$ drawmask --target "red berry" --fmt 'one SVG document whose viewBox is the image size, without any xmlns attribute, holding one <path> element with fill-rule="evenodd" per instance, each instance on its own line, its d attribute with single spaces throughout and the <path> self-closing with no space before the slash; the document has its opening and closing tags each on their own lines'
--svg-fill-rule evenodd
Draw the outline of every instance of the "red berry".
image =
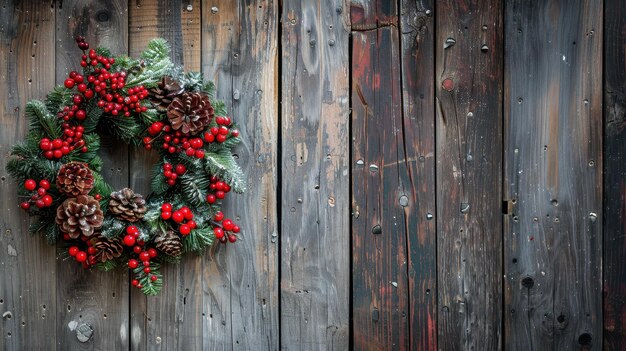
<svg viewBox="0 0 626 351">
<path fill-rule="evenodd" d="M 146 260 L 147 261 L 143 261 L 142 263 L 144 267 L 146 267 L 150 266 L 150 262 Z"/>
<path fill-rule="evenodd" d="M 193 220 L 189 220 L 187 223 L 191 229 L 195 229 L 197 227 L 197 223 Z"/>
<path fill-rule="evenodd" d="M 221 191 L 216 191 L 215 195 L 217 198 L 218 199 L 223 199 L 225 198 L 225 194 L 224 192 L 220 190 Z"/>
<path fill-rule="evenodd" d="M 195 155 L 195 157 L 199 159 L 203 159 L 205 155 L 205 153 L 201 150 L 196 150 Z"/>
<path fill-rule="evenodd" d="M 77 246 L 73 246 L 69 248 L 68 252 L 70 256 L 74 257 L 79 252 L 79 248 Z"/>
<path fill-rule="evenodd" d="M 139 231 L 139 230 L 136 226 L 132 225 L 130 227 L 129 225 L 126 229 L 127 234 L 134 235 L 134 236 L 138 235 Z"/>
<path fill-rule="evenodd" d="M 80 121 L 84 120 L 86 118 L 86 114 L 85 110 L 77 110 L 75 114 L 76 119 L 78 119 Z"/>
<path fill-rule="evenodd" d="M 84 251 L 80 251 L 76 253 L 75 257 L 78 262 L 85 262 L 87 259 L 87 255 Z"/>
<path fill-rule="evenodd" d="M 27 179 L 24 184 L 24 188 L 29 191 L 32 191 L 36 189 L 37 183 L 32 179 Z"/>
<path fill-rule="evenodd" d="M 219 222 L 223 220 L 224 216 L 223 212 L 219 211 L 214 215 L 214 220 Z"/>
<path fill-rule="evenodd" d="M 45 207 L 45 204 L 43 200 L 41 199 L 37 199 L 35 203 L 36 207 L 40 209 Z"/>
<path fill-rule="evenodd" d="M 124 237 L 123 241 L 125 245 L 130 247 L 134 245 L 135 245 L 136 240 L 134 236 L 129 234 L 129 235 L 124 236 Z"/>
<path fill-rule="evenodd" d="M 175 211 L 172 215 L 172 220 L 177 223 L 181 223 L 184 219 L 184 215 L 183 213 L 179 211 Z"/>
<path fill-rule="evenodd" d="M 139 255 L 139 259 L 142 261 L 148 261 L 150 260 L 150 256 L 148 252 L 144 251 L 142 251 Z"/>
<path fill-rule="evenodd" d="M 231 134 L 234 137 L 238 137 L 239 135 L 240 134 L 238 130 L 233 130 L 232 129 Z"/>
<path fill-rule="evenodd" d="M 239 233 L 240 231 L 240 227 L 236 225 L 234 225 L 232 229 L 232 232 L 235 233 Z"/>
<path fill-rule="evenodd" d="M 53 202 L 53 198 L 49 195 L 44 195 L 46 196 L 43 196 L 42 200 L 44 203 L 45 207 L 47 207 L 51 206 Z"/>
<path fill-rule="evenodd" d="M 161 207 L 161 211 L 164 212 L 171 212 L 172 210 L 172 205 L 169 203 L 164 203 Z"/>
<path fill-rule="evenodd" d="M 37 192 L 39 196 L 43 196 L 46 195 L 47 192 L 46 189 L 42 188 L 38 188 L 40 189 L 37 189 Z"/>
<path fill-rule="evenodd" d="M 222 143 L 226 140 L 226 135 L 219 134 L 216 138 L 217 142 Z"/>
<path fill-rule="evenodd" d="M 168 185 L 173 186 L 177 183 L 176 182 L 174 179 L 168 179 L 167 181 Z"/>
<path fill-rule="evenodd" d="M 67 241 L 71 240 L 71 238 L 69 234 L 65 233 L 63 235 L 63 240 Z"/>
<path fill-rule="evenodd" d="M 137 254 L 139 254 L 143 251 L 142 250 L 141 246 L 137 245 L 133 247 L 133 252 Z"/>
<path fill-rule="evenodd" d="M 161 213 L 161 217 L 163 220 L 167 220 L 171 218 L 172 214 L 171 212 L 167 211 Z"/>
<path fill-rule="evenodd" d="M 87 253 L 90 255 L 95 255 L 97 253 L 97 249 L 93 247 L 88 247 Z"/>
<path fill-rule="evenodd" d="M 64 84 L 66 88 L 71 89 L 74 87 L 75 83 L 75 81 L 73 79 L 69 78 L 65 80 Z"/>
<path fill-rule="evenodd" d="M 179 175 L 183 175 L 186 171 L 186 167 L 184 165 L 180 164 L 178 164 L 175 169 L 175 172 Z"/>
<path fill-rule="evenodd" d="M 184 235 L 188 235 L 190 233 L 191 229 L 188 224 L 184 224 L 180 226 L 179 230 L 180 234 Z"/>
<path fill-rule="evenodd" d="M 58 149 L 62 147 L 63 145 L 63 143 L 61 139 L 55 139 L 52 141 L 52 145 L 53 149 Z"/>
<path fill-rule="evenodd" d="M 138 267 L 139 263 L 138 261 L 134 259 L 130 259 L 128 262 L 128 267 L 132 269 L 134 269 Z"/>
<path fill-rule="evenodd" d="M 219 227 L 215 227 L 213 231 L 214 231 L 214 235 L 215 235 L 217 239 L 220 239 L 224 237 L 224 231 L 223 229 Z"/>
<path fill-rule="evenodd" d="M 48 180 L 44 179 L 39 182 L 39 186 L 47 190 L 50 189 L 50 182 Z"/>
<path fill-rule="evenodd" d="M 29 210 L 30 208 L 30 203 L 25 201 L 20 204 L 20 207 L 25 210 Z"/>
<path fill-rule="evenodd" d="M 157 256 L 157 250 L 153 248 L 149 248 L 151 249 L 148 249 L 148 252 L 151 258 L 153 258 Z"/>
<path fill-rule="evenodd" d="M 227 127 L 223 126 L 222 125 L 219 129 L 219 133 L 220 135 L 224 135 L 224 136 L 229 134 L 229 129 Z"/>
<path fill-rule="evenodd" d="M 210 143 L 214 142 L 215 138 L 216 137 L 212 134 L 208 132 L 207 131 L 204 135 L 204 139 L 205 141 Z"/>
<path fill-rule="evenodd" d="M 133 279 L 131 283 L 133 286 L 137 286 L 139 285 L 139 281 L 137 279 Z"/>
<path fill-rule="evenodd" d="M 216 196 L 213 194 L 208 194 L 206 198 L 208 203 L 211 204 L 215 203 L 216 201 Z"/>
<path fill-rule="evenodd" d="M 153 276 L 150 277 L 151 281 L 155 282 L 156 281 L 158 280 L 158 277 L 153 275 Z"/>
<path fill-rule="evenodd" d="M 99 201 L 103 198 L 102 197 L 100 194 L 95 194 L 94 198 Z"/>
<path fill-rule="evenodd" d="M 58 149 L 53 151 L 54 158 L 61 158 L 63 155 L 62 151 Z"/>
<path fill-rule="evenodd" d="M 235 235 L 229 235 L 228 238 L 229 242 L 234 243 L 235 243 L 237 239 Z"/>
<path fill-rule="evenodd" d="M 222 224 L 224 229 L 224 230 L 231 231 L 234 225 L 231 219 L 225 219 Z"/>
<path fill-rule="evenodd" d="M 151 269 L 149 267 L 145 267 L 144 270 L 145 273 L 150 273 Z"/>
</svg>

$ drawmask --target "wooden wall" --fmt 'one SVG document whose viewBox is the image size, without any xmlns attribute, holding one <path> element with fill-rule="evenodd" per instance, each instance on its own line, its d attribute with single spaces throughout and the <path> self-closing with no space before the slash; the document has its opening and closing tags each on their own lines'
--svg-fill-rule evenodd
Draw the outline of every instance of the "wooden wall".
<svg viewBox="0 0 626 351">
<path fill-rule="evenodd" d="M 623 0 L 235 0 L 64 0 L 36 1 L 0 0 L 0 349 L 201 350 L 408 350 L 626 350 L 626 128 L 626 6 Z M 72 37 L 84 34 L 91 43 L 110 47 L 114 53 L 137 55 L 152 37 L 164 37 L 173 45 L 172 60 L 215 81 L 221 98 L 240 125 L 245 142 L 235 151 L 248 177 L 249 193 L 231 199 L 227 208 L 243 226 L 244 240 L 233 246 L 218 248 L 165 269 L 165 286 L 160 296 L 147 298 L 129 286 L 128 272 L 89 272 L 59 258 L 43 240 L 26 236 L 28 218 L 17 208 L 16 187 L 4 170 L 10 146 L 25 135 L 24 105 L 30 98 L 41 98 L 78 63 Z M 154 154 L 104 140 L 105 177 L 116 187 L 129 186 L 146 194 Z"/>
</svg>

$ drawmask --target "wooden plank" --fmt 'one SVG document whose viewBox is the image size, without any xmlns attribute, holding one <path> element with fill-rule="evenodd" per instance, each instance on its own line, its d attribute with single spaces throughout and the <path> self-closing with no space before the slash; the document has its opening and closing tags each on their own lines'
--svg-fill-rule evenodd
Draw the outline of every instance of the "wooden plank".
<svg viewBox="0 0 626 351">
<path fill-rule="evenodd" d="M 218 248 L 204 265 L 204 349 L 266 350 L 279 348 L 277 213 L 277 186 L 278 84 L 277 57 L 278 35 L 278 2 L 265 0 L 207 1 L 203 2 L 202 66 L 205 76 L 216 81 L 218 88 L 217 96 L 225 100 L 234 119 L 238 123 L 244 143 L 235 150 L 247 178 L 249 191 L 243 196 L 234 196 L 228 200 L 224 211 L 242 225 L 242 240 L 235 245 Z"/>
<path fill-rule="evenodd" d="M 202 294 L 201 257 L 191 255 L 184 258 L 181 264 L 163 267 L 164 283 L 162 293 L 155 297 L 147 298 L 138 290 L 131 290 L 131 348 L 135 350 L 146 349 L 202 349 Z M 136 57 L 143 51 L 150 40 L 156 37 L 166 38 L 171 46 L 171 58 L 174 63 L 182 66 L 187 71 L 200 71 L 200 21 L 201 17 L 200 0 L 187 1 L 175 0 L 161 0 L 157 2 L 137 0 L 129 3 L 129 53 Z M 131 187 L 142 194 L 150 193 L 150 176 L 154 163 L 158 161 L 158 154 L 141 148 L 131 150 L 130 159 Z"/>
<path fill-rule="evenodd" d="M 510 214 L 505 221 L 505 338 L 508 350 L 544 349 L 601 349 L 602 345 L 602 154 L 602 2 L 588 1 L 549 1 L 534 3 L 519 1 L 509 1 L 506 7 L 505 118 L 505 197 L 511 201 Z"/>
<path fill-rule="evenodd" d="M 411 173 L 417 165 L 407 155 L 409 141 L 403 131 L 402 89 L 399 78 L 401 73 L 400 44 L 397 22 L 397 8 L 389 3 L 372 1 L 368 3 L 353 3 L 351 11 L 353 35 L 352 50 L 352 137 L 353 141 L 351 173 L 352 181 L 352 261 L 353 344 L 356 349 L 408 349 L 410 345 L 410 321 L 412 309 L 410 296 L 408 238 L 418 229 L 409 227 L 416 222 L 403 204 L 415 200 Z M 382 8 L 383 12 L 377 11 L 375 18 L 389 18 L 389 23 L 368 20 L 372 17 L 366 10 Z M 366 9 L 364 16 L 367 20 L 358 27 L 359 18 L 355 16 L 361 8 Z"/>
<path fill-rule="evenodd" d="M 436 52 L 437 116 L 436 120 L 437 138 L 437 198 L 438 325 L 438 349 L 494 350 L 502 348 L 501 326 L 502 258 L 501 172 L 502 158 L 502 69 L 503 42 L 502 3 L 496 0 L 480 1 L 475 0 L 462 2 L 446 0 L 437 2 L 436 22 L 437 26 Z"/>
<path fill-rule="evenodd" d="M 11 146 L 24 137 L 28 123 L 23 113 L 26 102 L 31 99 L 44 99 L 46 94 L 54 85 L 54 71 L 47 58 L 54 56 L 54 29 L 55 21 L 54 8 L 48 3 L 10 1 L 0 1 L 0 84 L 3 88 L 0 94 L 0 177 L 0 312 L 2 318 L 0 325 L 0 350 L 26 350 L 39 348 L 43 339 L 50 345 L 56 344 L 56 293 L 55 248 L 47 245 L 43 238 L 28 236 L 28 216 L 18 208 L 17 188 L 21 186 L 10 179 L 5 168 Z"/>
<path fill-rule="evenodd" d="M 282 241 L 281 258 L 281 348 L 288 350 L 296 349 L 311 350 L 347 350 L 349 345 L 350 234 L 349 217 L 349 58 L 348 54 L 349 14 L 342 0 L 308 1 L 293 0 L 282 3 L 282 111 L 281 136 L 282 140 L 281 225 Z"/>
<path fill-rule="evenodd" d="M 626 251 L 626 104 L 626 2 L 617 0 L 606 0 L 605 5 L 604 30 L 604 61 L 605 73 L 604 89 L 605 123 L 604 142 L 605 146 L 604 163 L 604 264 L 603 268 L 604 286 L 604 349 L 609 350 L 626 350 L 626 261 L 623 256 Z"/>
<path fill-rule="evenodd" d="M 437 241 L 435 219 L 436 215 L 435 148 L 435 136 L 434 71 L 435 67 L 434 48 L 435 32 L 433 11 L 434 1 L 414 1 L 404 0 L 400 2 L 401 64 L 402 102 L 403 113 L 402 132 L 404 134 L 407 171 L 403 192 L 407 198 L 403 200 L 405 214 L 403 218 L 408 231 L 407 240 L 408 251 L 410 348 L 414 350 L 437 350 L 437 266 L 436 257 Z"/>
<path fill-rule="evenodd" d="M 86 271 L 79 265 L 69 261 L 57 261 L 57 272 L 64 272 L 57 277 L 57 348 L 62 349 L 81 349 L 85 348 L 112 349 L 128 348 L 129 315 L 128 274 L 123 271 L 110 272 Z M 74 41 L 75 36 L 84 35 L 92 46 L 103 46 L 109 48 L 113 54 L 127 54 L 128 25 L 127 10 L 127 2 L 122 0 L 96 1 L 65 0 L 57 9 L 56 18 L 56 83 L 61 84 L 71 70 L 78 68 L 81 54 Z M 128 147 L 111 139 L 102 138 L 102 155 L 104 161 L 103 176 L 116 189 L 128 186 Z M 83 324 L 93 328 L 93 333 L 89 342 L 81 343 L 77 338 L 76 328 L 83 328 Z"/>
</svg>

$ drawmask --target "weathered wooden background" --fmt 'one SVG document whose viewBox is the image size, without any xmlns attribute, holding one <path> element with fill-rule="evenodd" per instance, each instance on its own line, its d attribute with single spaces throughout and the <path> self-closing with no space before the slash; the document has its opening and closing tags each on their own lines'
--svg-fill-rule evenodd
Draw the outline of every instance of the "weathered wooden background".
<svg viewBox="0 0 626 351">
<path fill-rule="evenodd" d="M 415 350 L 626 350 L 626 2 L 622 0 L 281 0 L 60 0 L 34 1 L 0 0 L 0 349 L 197 350 L 324 350 L 328 349 Z M 220 248 L 167 269 L 165 289 L 159 297 L 146 298 L 130 287 L 128 273 L 85 272 L 74 263 L 56 259 L 55 249 L 26 234 L 27 218 L 17 207 L 16 188 L 4 169 L 10 146 L 26 134 L 23 106 L 29 98 L 41 98 L 78 63 L 72 36 L 81 34 L 119 54 L 138 54 L 150 38 L 160 36 L 173 43 L 173 60 L 218 82 L 218 94 L 241 125 L 245 143 L 237 151 L 249 180 L 249 193 L 232 199 L 229 209 L 244 226 L 244 240 L 235 246 Z M 151 153 L 108 143 L 106 178 L 117 187 L 128 185 L 147 193 L 149 168 L 155 157 Z"/>
</svg>

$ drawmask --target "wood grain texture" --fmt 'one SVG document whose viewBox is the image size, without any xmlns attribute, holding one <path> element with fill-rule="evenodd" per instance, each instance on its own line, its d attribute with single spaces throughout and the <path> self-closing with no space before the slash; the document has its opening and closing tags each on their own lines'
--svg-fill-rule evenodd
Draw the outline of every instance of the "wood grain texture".
<svg viewBox="0 0 626 351">
<path fill-rule="evenodd" d="M 47 61 L 54 56 L 54 29 L 55 21 L 54 8 L 48 3 L 42 4 L 14 1 L 0 1 L 0 80 L 0 155 L 0 241 L 0 335 L 0 350 L 24 350 L 35 349 L 41 346 L 41 340 L 45 340 L 51 345 L 56 345 L 56 293 L 55 248 L 50 246 L 40 237 L 28 237 L 28 215 L 18 207 L 17 188 L 23 186 L 11 180 L 5 169 L 11 146 L 25 136 L 28 123 L 23 113 L 26 102 L 31 99 L 45 99 L 45 92 L 54 87 L 54 71 Z"/>
<path fill-rule="evenodd" d="M 350 221 L 349 214 L 349 59 L 348 54 L 349 14 L 342 1 L 305 1 L 293 0 L 282 3 L 282 102 L 281 219 L 282 246 L 281 263 L 281 350 L 347 350 L 349 342 Z"/>
<path fill-rule="evenodd" d="M 435 216 L 436 218 L 435 143 L 435 131 L 434 76 L 435 72 L 434 45 L 435 36 L 434 17 L 434 1 L 428 0 L 424 1 L 404 0 L 400 2 L 400 25 L 402 101 L 403 116 L 402 121 L 402 131 L 405 141 L 405 160 L 407 171 L 402 183 L 402 191 L 407 198 L 400 203 L 404 206 L 404 221 L 408 231 L 407 239 L 408 255 L 410 348 L 414 350 L 437 350 L 437 344 L 437 269 L 436 254 L 437 242 Z"/>
<path fill-rule="evenodd" d="M 111 273 L 85 270 L 79 265 L 69 261 L 57 261 L 57 272 L 64 272 L 57 277 L 57 348 L 62 349 L 113 349 L 128 348 L 129 342 L 129 294 L 128 273 L 122 270 Z M 103 1 L 93 0 L 87 1 L 67 0 L 58 4 L 56 15 L 56 83 L 61 84 L 70 71 L 79 68 L 81 51 L 76 47 L 74 37 L 83 34 L 92 47 L 101 46 L 109 48 L 114 55 L 127 54 L 128 22 L 126 1 L 118 0 Z M 128 186 L 129 173 L 128 164 L 128 148 L 125 144 L 116 142 L 112 138 L 102 137 L 101 156 L 105 165 L 102 171 L 104 178 L 116 189 Z M 84 324 L 94 329 L 90 341 L 83 343 L 77 339 L 76 328 L 82 328 Z"/>
<path fill-rule="evenodd" d="M 201 349 L 203 340 L 202 327 L 202 277 L 201 273 L 202 258 L 195 255 L 189 255 L 178 265 L 169 265 L 163 268 L 164 284 L 161 294 L 155 297 L 146 298 L 141 292 L 135 289 L 131 290 L 131 348 L 136 350 L 149 349 L 183 349 L 188 350 Z M 137 0 L 129 2 L 129 50 L 131 55 L 136 57 L 143 51 L 150 40 L 157 37 L 165 38 L 171 46 L 171 59 L 175 64 L 183 66 L 186 71 L 200 71 L 201 6 L 200 1 L 162 0 L 157 2 Z M 153 166 L 158 160 L 158 153 L 140 148 L 131 150 L 130 157 L 131 187 L 140 193 L 147 195 L 150 191 L 150 178 Z"/>
<path fill-rule="evenodd" d="M 626 251 L 626 2 L 617 0 L 605 0 L 604 37 L 604 141 L 604 261 L 603 271 L 604 283 L 604 350 L 626 350 L 626 261 L 623 256 Z"/>
<path fill-rule="evenodd" d="M 437 211 L 438 323 L 438 349 L 481 350 L 496 350 L 502 348 L 501 325 L 502 261 L 501 167 L 502 127 L 502 70 L 503 40 L 502 5 L 499 0 L 446 1 L 437 1 L 436 19 L 437 27 L 436 46 L 437 152 Z"/>
<path fill-rule="evenodd" d="M 505 219 L 505 336 L 508 350 L 546 349 L 589 349 L 598 350 L 602 348 L 602 148 L 602 1 L 562 1 L 552 0 L 543 2 L 511 1 L 506 5 L 505 98 L 505 195 L 511 202 L 511 215 Z"/>
<path fill-rule="evenodd" d="M 410 213 L 403 205 L 416 200 L 411 175 L 417 164 L 407 156 L 407 150 L 412 149 L 414 140 L 408 140 L 403 130 L 406 126 L 403 119 L 401 83 L 399 79 L 401 71 L 399 31 L 395 25 L 372 22 L 364 22 L 368 29 L 353 30 L 352 55 L 352 136 L 353 142 L 351 166 L 352 188 L 352 261 L 353 344 L 356 349 L 382 350 L 389 349 L 408 349 L 410 345 L 410 314 L 412 310 L 410 297 L 408 237 L 417 234 L 416 213 Z M 354 14 L 359 12 L 361 8 L 366 9 L 365 18 L 372 18 L 367 9 L 384 9 L 376 13 L 377 17 L 391 18 L 390 22 L 396 23 L 397 10 L 396 6 L 386 7 L 390 3 L 373 1 L 368 4 L 353 3 L 351 12 L 352 24 L 359 23 Z"/>
<path fill-rule="evenodd" d="M 242 225 L 242 240 L 236 245 L 221 247 L 209 255 L 203 273 L 205 318 L 204 323 L 204 349 L 274 350 L 279 348 L 278 273 L 277 167 L 278 113 L 278 27 L 279 13 L 277 1 L 206 1 L 202 3 L 203 10 L 202 65 L 205 76 L 216 81 L 218 88 L 217 96 L 226 100 L 231 115 L 238 124 L 244 142 L 234 151 L 247 177 L 249 191 L 243 196 L 231 196 L 223 211 Z"/>
</svg>

